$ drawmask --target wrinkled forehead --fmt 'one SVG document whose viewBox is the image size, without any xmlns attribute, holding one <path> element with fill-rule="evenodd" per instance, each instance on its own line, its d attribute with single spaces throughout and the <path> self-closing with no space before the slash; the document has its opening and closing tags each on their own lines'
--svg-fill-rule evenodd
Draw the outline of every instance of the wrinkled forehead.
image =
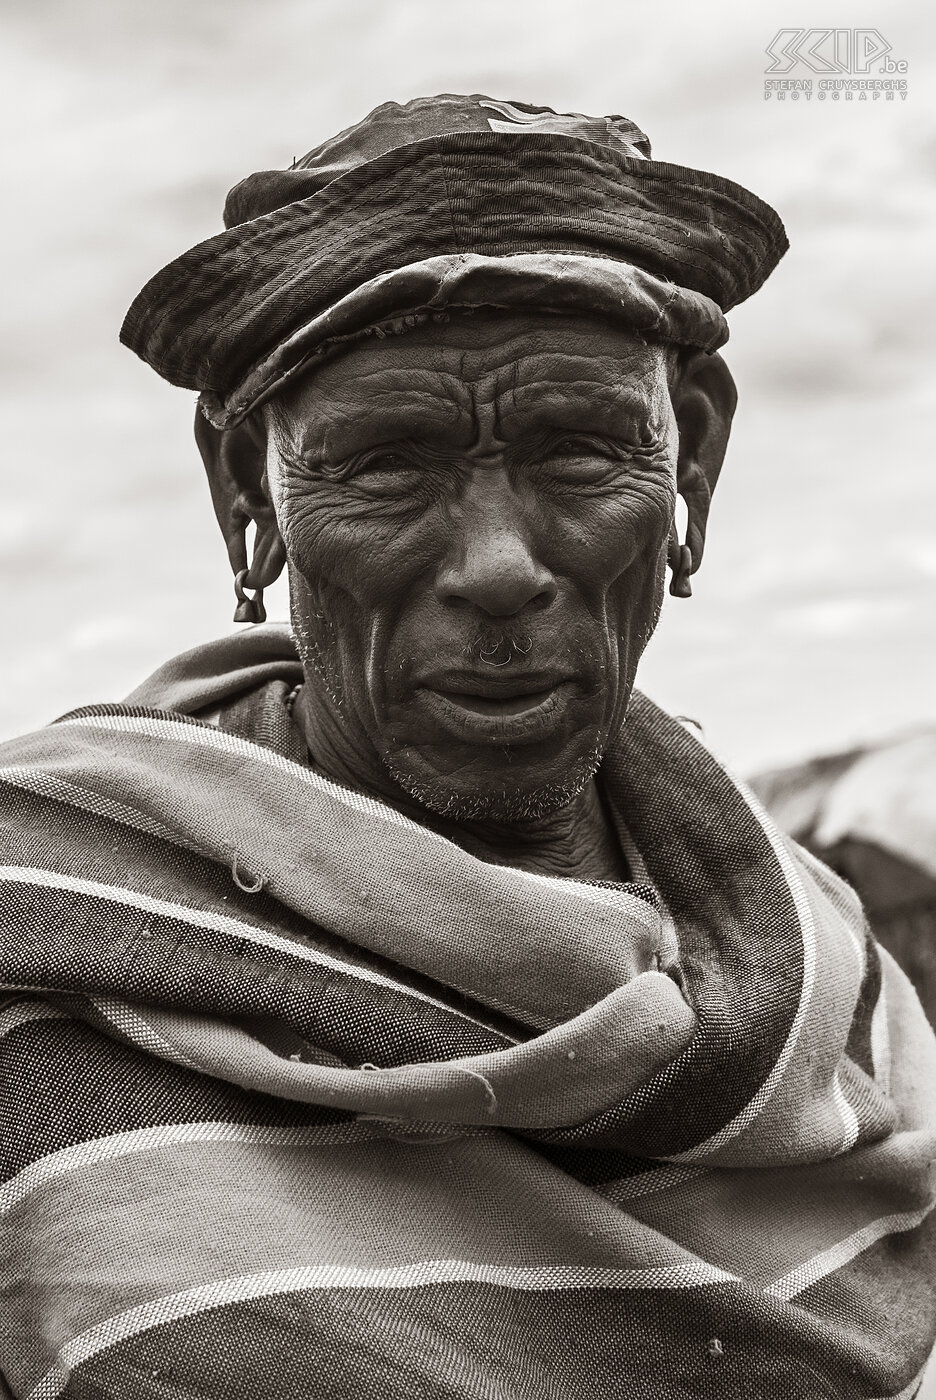
<svg viewBox="0 0 936 1400">
<path fill-rule="evenodd" d="M 281 396 L 274 411 L 307 445 L 320 444 L 331 455 L 355 451 L 378 435 L 381 440 L 406 437 L 443 437 L 467 445 L 483 430 L 506 442 L 539 427 L 586 427 L 604 431 L 656 423 L 668 410 L 665 348 L 620 325 L 589 316 L 520 314 L 486 310 L 424 321 L 395 333 L 383 332 L 356 340 Z"/>
</svg>

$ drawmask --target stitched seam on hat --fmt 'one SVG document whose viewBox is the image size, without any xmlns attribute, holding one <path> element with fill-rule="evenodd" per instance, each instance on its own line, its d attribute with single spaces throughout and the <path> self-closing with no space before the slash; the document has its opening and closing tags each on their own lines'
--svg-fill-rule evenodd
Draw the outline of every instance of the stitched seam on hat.
<svg viewBox="0 0 936 1400">
<path fill-rule="evenodd" d="M 238 245 L 242 251 L 248 245 L 253 254 L 265 252 L 267 243 L 275 243 L 279 240 L 284 226 L 288 227 L 292 221 L 286 212 L 295 206 L 285 206 L 273 213 L 280 216 L 274 226 L 255 231 Z M 660 210 L 651 212 L 631 205 L 627 211 L 628 217 L 638 223 L 656 225 L 658 230 L 660 221 L 664 222 L 667 233 L 686 221 Z M 697 207 L 704 202 L 692 197 L 696 193 L 681 181 L 671 181 L 671 186 L 680 197 L 685 200 L 694 219 L 703 225 L 710 221 L 706 217 L 707 209 Z M 658 172 L 649 171 L 633 172 L 622 172 L 631 177 L 622 183 L 634 192 L 639 193 L 641 185 L 658 185 L 664 179 Z M 722 209 L 732 226 L 731 232 L 734 239 L 758 258 L 764 253 L 741 229 L 734 227 L 735 220 L 731 219 L 729 210 Z M 453 235 L 463 251 L 452 216 L 452 194 L 443 159 L 439 154 L 439 168 L 449 209 L 449 217 Z M 716 193 L 735 208 L 739 207 L 738 202 L 730 198 L 726 191 L 717 188 Z M 696 249 L 696 253 L 701 253 L 718 267 L 722 266 L 721 261 L 701 249 Z M 210 266 L 213 257 L 206 252 L 200 261 L 204 270 Z M 682 244 L 671 238 L 666 238 L 664 233 L 664 241 L 678 248 Z M 308 204 L 320 196 L 312 196 L 296 203 Z M 602 210 L 606 215 L 618 212 L 613 210 Z M 605 177 L 607 185 L 613 183 Z M 165 317 L 156 323 L 157 328 Z"/>
<path fill-rule="evenodd" d="M 440 174 L 445 192 L 447 210 L 452 236 L 458 252 L 465 252 L 464 246 L 456 227 L 452 205 L 452 196 L 442 152 L 437 143 L 437 156 Z"/>
</svg>

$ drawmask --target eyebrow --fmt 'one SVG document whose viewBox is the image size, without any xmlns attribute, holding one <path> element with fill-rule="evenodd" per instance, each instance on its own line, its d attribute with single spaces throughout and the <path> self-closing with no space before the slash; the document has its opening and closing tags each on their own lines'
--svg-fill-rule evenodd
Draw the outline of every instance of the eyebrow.
<svg viewBox="0 0 936 1400">
<path fill-rule="evenodd" d="M 360 401 L 348 404 L 336 396 L 328 403 L 327 422 L 321 437 L 313 428 L 314 449 L 325 461 L 340 462 L 360 451 L 384 444 L 409 440 L 431 442 L 443 439 L 454 448 L 468 448 L 477 440 L 477 386 L 461 380 L 457 375 L 426 371 L 421 383 L 391 385 L 375 394 L 368 405 L 370 411 L 362 414 Z M 479 401 L 486 416 L 493 413 L 494 435 L 505 443 L 520 441 L 531 431 L 574 428 L 580 424 L 614 437 L 645 436 L 648 425 L 654 434 L 654 407 L 623 381 L 611 384 L 597 377 L 574 380 L 544 377 L 523 383 L 500 383 Z M 302 434 L 303 455 L 310 455 L 309 433 Z"/>
<path fill-rule="evenodd" d="M 340 401 L 330 401 L 324 433 L 320 437 L 313 426 L 312 432 L 316 448 L 320 446 L 328 460 L 341 460 L 361 450 L 384 443 L 408 439 L 447 436 L 463 423 L 465 445 L 469 444 L 474 434 L 474 421 L 468 396 L 462 408 L 448 395 L 431 394 L 424 389 L 392 389 L 374 397 L 369 404 L 369 412 L 362 414 L 360 404 L 345 405 Z M 307 450 L 311 446 L 308 433 L 302 433 L 302 446 Z M 379 406 L 381 398 L 387 401 L 384 407 Z"/>
</svg>

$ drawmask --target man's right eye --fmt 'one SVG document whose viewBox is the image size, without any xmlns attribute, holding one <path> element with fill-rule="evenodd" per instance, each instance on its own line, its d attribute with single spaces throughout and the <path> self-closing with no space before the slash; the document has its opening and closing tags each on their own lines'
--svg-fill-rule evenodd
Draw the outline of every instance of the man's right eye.
<svg viewBox="0 0 936 1400">
<path fill-rule="evenodd" d="M 341 476 L 349 487 L 368 495 L 395 497 L 411 495 L 417 490 L 424 475 L 419 463 L 408 454 L 400 451 L 379 449 L 372 452 L 362 454 L 352 461 Z"/>
<path fill-rule="evenodd" d="M 360 459 L 355 466 L 353 475 L 374 471 L 385 472 L 397 472 L 411 470 L 415 470 L 415 465 L 401 453 L 385 451 L 371 454 Z"/>
</svg>

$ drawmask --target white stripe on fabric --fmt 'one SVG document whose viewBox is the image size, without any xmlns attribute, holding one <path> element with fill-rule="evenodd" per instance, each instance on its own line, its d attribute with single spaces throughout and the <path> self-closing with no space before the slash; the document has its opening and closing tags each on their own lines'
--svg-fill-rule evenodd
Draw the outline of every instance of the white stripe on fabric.
<svg viewBox="0 0 936 1400">
<path fill-rule="evenodd" d="M 711 1168 L 684 1165 L 674 1165 L 639 1173 L 633 1176 L 620 1178 L 594 1185 L 591 1189 L 616 1204 L 681 1186 L 711 1173 Z"/>
<path fill-rule="evenodd" d="M 64 1175 L 85 1170 L 103 1162 L 130 1155 L 197 1143 L 217 1142 L 253 1145 L 317 1147 L 353 1141 L 360 1142 L 385 1136 L 377 1124 L 370 1127 L 356 1121 L 291 1128 L 207 1120 L 192 1123 L 154 1126 L 107 1136 L 72 1145 L 38 1159 L 0 1186 L 0 1215 L 6 1213 L 46 1183 Z"/>
<path fill-rule="evenodd" d="M 852 904 L 857 917 L 865 918 L 860 900 L 853 890 L 810 851 L 799 843 L 795 843 L 799 858 L 817 877 L 821 889 L 824 882 L 840 889 L 842 896 Z M 855 953 L 861 977 L 864 977 L 867 961 L 867 951 L 864 939 L 859 937 L 845 915 L 837 906 L 833 900 L 827 896 L 830 905 L 846 933 Z"/>
<path fill-rule="evenodd" d="M 68 890 L 177 920 L 190 926 L 229 934 L 308 962 L 340 972 L 355 979 L 383 987 L 444 1010 L 475 1026 L 488 1029 L 483 1023 L 429 995 L 362 966 L 342 961 L 305 943 L 300 943 L 214 911 L 196 909 L 151 897 L 128 888 L 108 885 L 37 867 L 0 866 L 0 880 Z M 518 1042 L 505 1034 L 503 1039 Z"/>
<path fill-rule="evenodd" d="M 186 1057 L 170 1042 L 158 1034 L 135 1008 L 115 998 L 94 996 L 86 994 L 84 999 L 123 1036 L 135 1045 L 160 1058 L 167 1059 L 183 1067 L 204 1073 L 203 1065 Z"/>
<path fill-rule="evenodd" d="M 801 930 L 803 949 L 803 973 L 797 1009 L 784 1046 L 770 1073 L 754 1096 L 734 1118 L 708 1139 L 686 1152 L 668 1158 L 675 1163 L 690 1162 L 718 1150 L 746 1130 L 763 1110 L 776 1091 L 797 1046 L 811 1001 L 814 984 L 817 952 L 815 922 L 808 898 L 780 831 L 746 785 L 729 773 L 730 777 L 761 827 L 780 866 L 793 900 Z"/>
<path fill-rule="evenodd" d="M 887 997 L 883 963 L 883 952 L 879 950 L 879 956 L 882 961 L 882 975 L 880 989 L 871 1024 L 871 1052 L 875 1078 L 884 1093 L 889 1093 L 891 1072 Z"/>
<path fill-rule="evenodd" d="M 158 838 L 165 839 L 201 854 L 202 850 L 166 825 L 129 806 L 39 769 L 22 766 L 0 767 L 0 780 L 40 796 L 54 799 L 143 831 Z"/>
<path fill-rule="evenodd" d="M 854 1110 L 847 1101 L 838 1072 L 832 1082 L 833 1099 L 842 1121 L 843 1133 L 843 1138 L 836 1155 L 841 1155 L 851 1150 L 857 1140 L 860 1127 L 858 1118 Z"/>
<path fill-rule="evenodd" d="M 660 922 L 661 947 L 674 949 L 678 947 L 678 933 L 675 921 L 656 883 L 651 877 L 644 858 L 638 849 L 635 841 L 620 812 L 613 812 L 615 832 L 632 876 L 632 883 L 641 886 L 646 886 L 652 890 L 657 900 L 657 911 Z"/>
<path fill-rule="evenodd" d="M 633 893 L 626 887 L 616 889 L 603 886 L 586 884 L 570 878 L 549 876 L 536 872 L 498 865 L 496 868 L 521 876 L 525 880 L 564 894 L 571 892 L 589 902 L 613 908 L 635 919 L 647 929 L 656 932 L 660 929 L 661 912 L 645 899 Z"/>
<path fill-rule="evenodd" d="M 764 1290 L 768 1295 L 788 1301 L 838 1269 L 843 1267 L 867 1249 L 889 1234 L 905 1233 L 919 1226 L 926 1218 L 934 1207 L 930 1204 L 918 1211 L 897 1213 L 877 1219 L 806 1262 L 776 1281 Z"/>
<path fill-rule="evenodd" d="M 67 1015 L 56 1008 L 40 1001 L 24 1000 L 16 1002 L 0 1012 L 0 1039 L 2 1039 L 20 1026 L 42 1020 L 64 1020 L 69 1019 Z"/>
<path fill-rule="evenodd" d="M 382 802 L 332 782 L 314 770 L 299 764 L 270 749 L 215 727 L 153 717 L 109 714 L 79 716 L 57 722 L 55 727 L 82 726 L 171 740 L 253 759 L 317 790 L 333 800 L 371 817 L 407 830 L 420 839 L 455 849 L 462 859 L 467 854 L 447 838 L 416 822 Z M 510 867 L 496 867 L 505 870 L 522 881 L 551 884 L 567 893 L 571 890 L 585 899 L 634 912 L 634 905 L 647 907 L 644 901 L 621 890 L 580 883 L 572 879 L 557 879 Z"/>
<path fill-rule="evenodd" d="M 68 1342 L 60 1350 L 57 1364 L 28 1395 L 25 1400 L 54 1400 L 66 1386 L 71 1370 L 99 1352 L 141 1332 L 217 1307 L 276 1294 L 314 1289 L 406 1289 L 462 1283 L 478 1283 L 525 1292 L 545 1292 L 576 1289 L 691 1289 L 719 1282 L 738 1282 L 737 1277 L 700 1262 L 666 1268 L 628 1269 L 581 1266 L 530 1267 L 489 1265 L 454 1259 L 421 1261 L 404 1266 L 362 1268 L 339 1265 L 325 1265 L 267 1272 L 227 1279 L 148 1302 L 113 1317 Z"/>
<path fill-rule="evenodd" d="M 393 808 L 365 795 L 331 782 L 313 769 L 303 766 L 271 749 L 217 728 L 167 719 L 119 714 L 97 715 L 92 714 L 58 721 L 55 728 L 68 726 L 87 727 L 165 739 L 248 758 L 284 774 L 321 792 L 333 800 L 364 814 L 411 831 L 428 840 L 450 844 L 445 837 L 419 825 Z"/>
</svg>

